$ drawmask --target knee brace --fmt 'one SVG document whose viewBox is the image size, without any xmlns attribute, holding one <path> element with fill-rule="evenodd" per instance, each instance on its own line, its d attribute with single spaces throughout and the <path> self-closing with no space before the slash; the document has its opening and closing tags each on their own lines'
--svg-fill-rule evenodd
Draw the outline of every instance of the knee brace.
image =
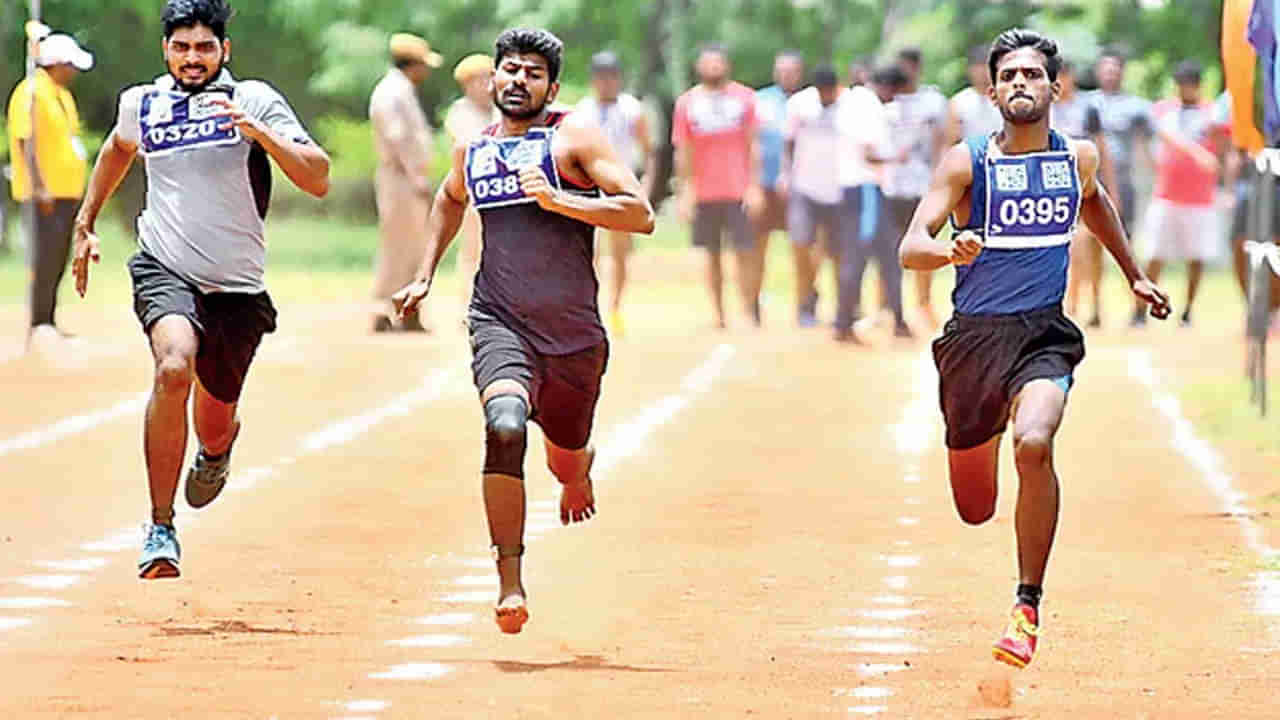
<svg viewBox="0 0 1280 720">
<path fill-rule="evenodd" d="M 526 449 L 526 427 L 528 419 L 528 407 L 523 398 L 513 395 L 503 395 L 490 399 L 485 405 L 486 429 L 486 455 L 484 469 L 484 474 L 500 474 L 523 479 L 523 462 Z"/>
</svg>

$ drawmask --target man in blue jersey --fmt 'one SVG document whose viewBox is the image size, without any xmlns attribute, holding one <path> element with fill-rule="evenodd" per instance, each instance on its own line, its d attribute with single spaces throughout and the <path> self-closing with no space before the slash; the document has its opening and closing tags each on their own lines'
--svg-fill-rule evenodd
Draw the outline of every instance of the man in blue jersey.
<svg viewBox="0 0 1280 720">
<path fill-rule="evenodd" d="M 500 584 L 495 619 L 503 633 L 519 633 L 529 616 L 521 576 L 525 514 L 524 467 L 527 422 L 536 420 L 543 430 L 548 467 L 562 484 L 561 519 L 564 524 L 588 520 L 596 511 L 590 471 L 594 453 L 589 444 L 595 409 L 610 350 L 597 308 L 598 284 L 593 265 L 595 228 L 647 234 L 653 231 L 654 213 L 635 174 L 613 148 L 604 131 L 585 114 L 549 110 L 558 93 L 563 44 L 546 30 L 516 29 L 503 32 L 496 41 L 495 71 L 490 87 L 502 118 L 478 137 L 455 145 L 451 168 L 435 196 L 427 232 L 425 257 L 416 281 L 392 296 L 399 313 L 413 312 L 427 296 L 440 259 L 460 227 L 468 203 L 474 203 L 482 218 L 482 256 L 468 313 L 473 375 L 486 418 L 483 493 Z"/>
<path fill-rule="evenodd" d="M 953 496 L 962 520 L 981 525 L 996 512 L 998 444 L 1011 417 L 1019 489 L 1015 521 L 1020 575 L 1012 617 L 1004 637 L 992 648 L 995 659 L 1023 668 L 1031 661 L 1036 646 L 1042 581 L 1058 520 L 1059 488 L 1051 454 L 1075 371 L 1085 352 L 1082 332 L 1062 313 L 1071 236 L 1081 218 L 1116 260 L 1137 298 L 1149 304 L 1152 316 L 1166 319 L 1171 310 L 1166 294 L 1144 276 L 1131 254 L 1117 210 L 1098 181 L 1099 152 L 1089 140 L 1071 140 L 1050 129 L 1050 106 L 1058 94 L 1057 72 L 1061 62 L 1055 42 L 1032 31 L 1012 28 L 999 36 L 991 47 L 988 64 L 993 84 L 992 96 L 1004 118 L 1003 130 L 988 138 L 976 137 L 948 149 L 904 236 L 899 257 L 906 268 L 928 271 L 956 266 L 955 314 L 932 347 L 941 382 L 940 391 Z M 933 239 L 951 215 L 958 232 L 949 243 Z"/>
</svg>

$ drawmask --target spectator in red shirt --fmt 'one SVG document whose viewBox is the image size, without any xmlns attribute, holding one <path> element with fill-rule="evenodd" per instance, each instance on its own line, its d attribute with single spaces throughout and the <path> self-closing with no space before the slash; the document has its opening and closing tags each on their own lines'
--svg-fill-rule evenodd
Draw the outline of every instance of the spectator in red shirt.
<svg viewBox="0 0 1280 720">
<path fill-rule="evenodd" d="M 1155 164 L 1155 184 L 1153 198 L 1146 213 L 1144 234 L 1149 244 L 1148 276 L 1156 283 L 1165 263 L 1181 261 L 1188 262 L 1187 300 L 1181 318 L 1181 326 L 1190 326 L 1192 309 L 1202 274 L 1204 262 L 1216 258 L 1222 246 L 1215 201 L 1221 156 L 1229 128 L 1216 116 L 1211 103 L 1204 101 L 1201 94 L 1201 67 L 1196 61 L 1184 61 L 1177 66 L 1174 74 L 1178 96 L 1157 103 L 1152 111 L 1156 134 L 1160 142 Z M 1132 325 L 1145 324 L 1145 304 L 1135 308 Z"/>
<path fill-rule="evenodd" d="M 676 168 L 680 183 L 679 209 L 682 219 L 693 224 L 693 245 L 706 249 L 708 256 L 708 280 L 717 327 L 725 328 L 722 294 L 723 275 L 720 258 L 721 241 L 727 235 L 735 251 L 741 295 L 748 314 L 757 327 L 760 323 L 760 275 L 756 270 L 755 240 L 747 212 L 757 213 L 761 201 L 759 148 L 756 139 L 758 123 L 754 90 L 730 79 L 731 63 L 723 46 L 708 46 L 700 51 L 696 67 L 700 83 L 681 95 L 676 102 L 671 139 L 676 151 Z"/>
</svg>

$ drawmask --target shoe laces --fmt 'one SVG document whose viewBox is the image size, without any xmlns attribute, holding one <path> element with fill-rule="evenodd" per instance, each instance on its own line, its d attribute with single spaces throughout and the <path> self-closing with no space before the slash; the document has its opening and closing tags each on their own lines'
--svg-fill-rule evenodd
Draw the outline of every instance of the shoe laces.
<svg viewBox="0 0 1280 720">
<path fill-rule="evenodd" d="M 155 551 L 162 548 L 172 540 L 172 531 L 161 525 L 152 525 L 149 529 L 144 545 L 144 550 L 149 551 Z"/>
<path fill-rule="evenodd" d="M 1038 626 L 1029 619 L 1021 608 L 1014 608 L 1011 619 L 1006 631 L 1006 635 L 1017 638 L 1018 640 L 1025 641 L 1038 636 Z"/>
</svg>

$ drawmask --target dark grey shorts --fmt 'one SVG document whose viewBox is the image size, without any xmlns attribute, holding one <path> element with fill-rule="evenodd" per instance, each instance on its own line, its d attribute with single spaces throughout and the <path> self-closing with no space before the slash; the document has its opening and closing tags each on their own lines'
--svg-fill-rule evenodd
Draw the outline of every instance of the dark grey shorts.
<svg viewBox="0 0 1280 720">
<path fill-rule="evenodd" d="M 828 247 L 833 249 L 832 254 L 837 254 L 840 246 L 840 238 L 838 234 L 841 207 L 839 203 L 828 204 L 820 203 L 799 193 L 792 193 L 788 209 L 788 232 L 792 243 L 798 247 L 811 247 L 817 240 L 819 227 L 825 229 Z"/>
<path fill-rule="evenodd" d="M 594 416 L 609 355 L 608 341 L 568 355 L 547 355 L 537 352 L 531 344 L 498 317 L 473 303 L 468 313 L 468 324 L 473 355 L 472 368 L 475 385 L 481 394 L 492 383 L 502 380 L 513 381 L 526 390 L 532 405 L 531 418 L 541 426 L 547 439 L 559 448 L 573 450 L 583 449 L 589 442 Z"/>
<path fill-rule="evenodd" d="M 754 246 L 754 238 L 751 225 L 740 200 L 697 203 L 693 225 L 693 245 L 717 253 L 721 250 L 723 237 L 727 234 L 732 247 L 738 250 L 751 250 Z"/>
<path fill-rule="evenodd" d="M 199 335 L 199 347 L 196 358 L 196 373 L 202 386 L 217 400 L 230 404 L 238 401 L 250 366 L 263 335 L 276 329 L 277 314 L 268 293 L 203 293 L 145 252 L 138 252 L 127 263 L 133 283 L 134 310 L 144 330 L 149 336 L 154 324 L 167 315 L 187 317 Z"/>
</svg>

